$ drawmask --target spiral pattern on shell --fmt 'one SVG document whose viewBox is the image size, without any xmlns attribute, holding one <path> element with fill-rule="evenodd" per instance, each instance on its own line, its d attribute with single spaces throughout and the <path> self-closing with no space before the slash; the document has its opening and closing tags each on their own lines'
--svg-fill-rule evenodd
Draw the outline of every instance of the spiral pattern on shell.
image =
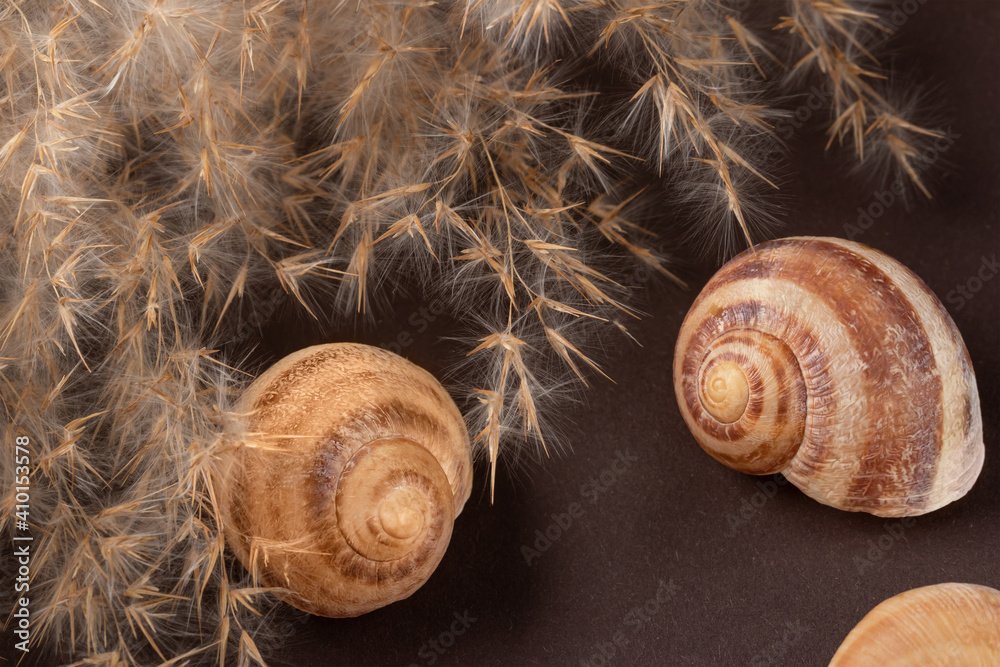
<svg viewBox="0 0 1000 667">
<path fill-rule="evenodd" d="M 809 496 L 834 507 L 884 516 L 918 515 L 936 509 L 966 494 L 982 469 L 984 453 L 979 399 L 970 359 L 957 328 L 939 300 L 916 275 L 894 259 L 860 244 L 839 239 L 802 237 L 768 242 L 731 260 L 708 282 L 684 320 L 675 349 L 674 384 L 680 411 L 699 444 L 716 459 L 734 469 L 753 474 L 781 473 Z"/>
<path fill-rule="evenodd" d="M 285 357 L 256 379 L 241 399 L 248 415 L 247 440 L 219 467 L 220 503 L 228 543 L 244 565 L 285 601 L 307 612 L 330 617 L 353 617 L 409 596 L 427 580 L 442 558 L 451 537 L 453 522 L 471 493 L 471 448 L 462 415 L 435 377 L 401 357 L 377 348 L 347 343 L 312 346 Z"/>
</svg>

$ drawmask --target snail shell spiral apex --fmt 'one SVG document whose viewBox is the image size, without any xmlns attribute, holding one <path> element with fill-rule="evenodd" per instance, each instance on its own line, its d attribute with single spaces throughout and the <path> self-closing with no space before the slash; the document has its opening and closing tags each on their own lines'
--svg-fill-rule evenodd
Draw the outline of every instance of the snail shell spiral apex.
<svg viewBox="0 0 1000 667">
<path fill-rule="evenodd" d="M 333 617 L 357 616 L 409 596 L 427 580 L 440 561 L 450 541 L 453 523 L 470 495 L 472 467 L 469 439 L 461 414 L 445 390 L 429 373 L 397 355 L 372 347 L 348 343 L 312 346 L 283 358 L 253 382 L 241 399 L 247 418 L 246 439 L 218 468 L 220 510 L 228 544 L 248 570 L 286 602 L 310 613 Z"/>
<path fill-rule="evenodd" d="M 926 513 L 964 496 L 978 477 L 984 457 L 980 404 L 971 362 L 957 328 L 939 300 L 915 274 L 887 255 L 857 243 L 833 238 L 798 237 L 768 242 L 731 260 L 716 273 L 696 299 L 681 326 L 674 357 L 674 387 L 681 414 L 701 447 L 726 466 L 759 476 L 779 472 L 813 499 L 838 508 L 884 516 L 908 516 Z"/>
</svg>

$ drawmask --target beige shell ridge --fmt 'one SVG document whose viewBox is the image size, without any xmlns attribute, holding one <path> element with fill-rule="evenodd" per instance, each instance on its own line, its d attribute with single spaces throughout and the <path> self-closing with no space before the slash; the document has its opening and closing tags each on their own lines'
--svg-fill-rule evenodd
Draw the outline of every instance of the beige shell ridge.
<svg viewBox="0 0 1000 667">
<path fill-rule="evenodd" d="M 764 243 L 730 261 L 714 275 L 692 305 L 679 332 L 674 361 L 674 387 L 680 411 L 696 440 L 710 455 L 730 467 L 751 474 L 781 473 L 810 497 L 833 507 L 883 516 L 914 516 L 937 509 L 965 495 L 980 474 L 985 453 L 979 398 L 971 362 L 955 324 L 933 292 L 910 270 L 881 252 L 854 242 L 834 238 L 798 237 Z"/>
<path fill-rule="evenodd" d="M 833 657 L 829 667 L 910 667 L 922 665 L 965 667 L 995 667 L 1000 664 L 1000 591 L 985 586 L 959 583 L 946 583 L 909 590 L 882 602 L 866 615 L 848 635 Z"/>
<path fill-rule="evenodd" d="M 423 369 L 390 352 L 359 344 L 339 343 L 308 347 L 281 359 L 253 382 L 241 400 L 248 418 L 245 442 L 218 466 L 219 503 L 228 544 L 247 569 L 285 601 L 310 613 L 333 617 L 355 617 L 411 595 L 430 577 L 446 551 L 454 522 L 471 493 L 472 460 L 468 435 L 461 413 L 439 382 Z"/>
</svg>

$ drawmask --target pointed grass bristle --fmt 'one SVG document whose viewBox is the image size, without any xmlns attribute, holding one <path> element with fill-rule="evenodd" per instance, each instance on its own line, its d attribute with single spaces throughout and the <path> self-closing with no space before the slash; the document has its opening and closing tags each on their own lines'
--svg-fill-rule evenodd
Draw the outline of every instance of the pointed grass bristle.
<svg viewBox="0 0 1000 667">
<path fill-rule="evenodd" d="M 792 0 L 791 15 L 783 17 L 774 29 L 788 31 L 800 44 L 802 54 L 791 69 L 792 73 L 811 70 L 824 78 L 830 91 L 833 119 L 828 129 L 827 149 L 834 143 L 852 145 L 859 164 L 867 164 L 884 180 L 898 172 L 926 197 L 932 197 L 919 173 L 928 166 L 919 157 L 922 144 L 928 139 L 945 137 L 940 131 L 921 127 L 905 117 L 910 110 L 895 105 L 885 90 L 886 75 L 880 72 L 881 64 L 873 52 L 876 39 L 892 33 L 876 13 L 863 10 L 860 3 L 838 0 L 831 2 L 813 2 L 806 0 Z"/>
</svg>

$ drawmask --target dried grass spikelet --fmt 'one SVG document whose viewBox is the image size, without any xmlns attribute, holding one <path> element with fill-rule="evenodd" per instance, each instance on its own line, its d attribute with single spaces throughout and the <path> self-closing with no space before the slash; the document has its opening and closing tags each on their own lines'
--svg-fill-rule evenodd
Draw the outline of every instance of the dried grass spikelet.
<svg viewBox="0 0 1000 667">
<path fill-rule="evenodd" d="M 829 667 L 902 667 L 912 665 L 961 665 L 965 667 L 989 667 L 1000 664 L 1000 591 L 985 586 L 959 583 L 945 583 L 913 589 L 899 594 L 881 603 L 869 612 L 847 636 L 832 659 Z"/>
<path fill-rule="evenodd" d="M 737 25 L 706 4 L 692 7 L 669 1 L 641 7 L 615 3 L 472 3 L 430 8 L 369 4 L 355 16 L 365 34 L 344 57 L 357 74 L 353 80 L 323 79 L 308 113 L 340 112 L 324 118 L 332 136 L 307 159 L 313 177 L 343 212 L 330 248 L 345 259 L 345 302 L 365 310 L 372 281 L 391 279 L 399 262 L 432 267 L 438 290 L 454 296 L 452 308 L 461 313 L 473 302 L 489 304 L 476 319 L 489 323 L 472 341 L 469 353 L 483 371 L 473 389 L 481 407 L 473 432 L 494 469 L 501 449 L 524 439 L 547 453 L 541 405 L 554 387 L 597 367 L 586 351 L 590 332 L 601 323 L 623 331 L 622 319 L 632 315 L 604 257 L 622 253 L 670 277 L 645 233 L 626 216 L 632 195 L 616 196 L 635 149 L 654 158 L 654 173 L 674 168 L 704 175 L 710 184 L 688 197 L 707 207 L 704 217 L 727 221 L 749 236 L 748 204 L 737 189 L 746 176 L 767 180 L 739 148 L 749 135 L 766 131 L 765 111 L 742 90 L 755 69 L 744 49 L 760 43 L 745 37 L 741 44 L 723 38 Z M 569 51 L 577 61 L 600 60 L 635 83 L 635 93 L 624 114 L 628 126 L 601 130 L 619 147 L 594 139 L 586 119 L 590 92 L 571 84 L 557 54 Z M 651 148 L 645 132 L 635 132 L 651 114 L 660 133 Z"/>
<path fill-rule="evenodd" d="M 252 346 L 255 328 L 283 298 L 320 318 L 335 300 L 349 313 L 369 310 L 396 287 L 411 286 L 475 326 L 463 340 L 470 357 L 460 374 L 478 452 L 492 461 L 557 447 L 554 405 L 605 372 L 592 350 L 602 332 L 625 333 L 633 313 L 621 267 L 637 265 L 671 279 L 659 241 L 636 216 L 657 188 L 641 189 L 633 175 L 668 181 L 678 206 L 694 210 L 706 238 L 750 233 L 769 208 L 755 190 L 771 190 L 769 110 L 759 88 L 775 50 L 741 17 L 712 2 L 565 2 L 551 0 L 318 4 L 295 0 L 255 3 L 188 0 L 18 1 L 0 6 L 0 390 L 11 435 L 27 434 L 35 447 L 32 517 L 43 555 L 33 564 L 38 644 L 68 659 L 121 665 L 194 660 L 262 662 L 270 628 L 253 613 L 268 598 L 226 561 L 210 462 L 237 446 L 230 426 L 241 419 L 232 394 L 248 381 L 243 363 L 213 349 Z M 597 69 L 628 88 L 619 100 L 580 72 Z M 12 526 L 14 496 L 4 491 L 2 527 Z M 897 134 L 910 142 L 913 131 L 897 123 Z M 6 458 L 3 489 L 14 488 Z"/>
<path fill-rule="evenodd" d="M 827 149 L 836 141 L 841 144 L 847 141 L 852 144 L 858 161 L 874 164 L 873 172 L 881 178 L 899 172 L 927 197 L 932 196 L 919 175 L 929 167 L 922 155 L 922 149 L 928 141 L 945 136 L 941 132 L 920 126 L 910 117 L 913 111 L 912 105 L 900 106 L 893 101 L 895 91 L 886 89 L 880 62 L 874 53 L 876 42 L 892 32 L 865 3 L 836 0 L 817 2 L 810 0 L 790 0 L 790 15 L 783 17 L 775 29 L 788 31 L 799 44 L 796 53 L 805 52 L 794 63 L 790 71 L 792 75 L 812 70 L 825 78 L 831 91 L 833 120 L 829 127 Z"/>
<path fill-rule="evenodd" d="M 0 155 L 3 274 L 0 316 L 4 380 L 0 393 L 10 419 L 6 435 L 27 435 L 32 443 L 32 525 L 38 549 L 32 563 L 33 651 L 50 661 L 84 659 L 94 664 L 144 664 L 197 659 L 211 652 L 218 663 L 235 654 L 248 661 L 259 655 L 253 638 L 268 644 L 268 629 L 257 624 L 247 602 L 257 595 L 226 569 L 206 465 L 228 445 L 223 435 L 235 376 L 205 348 L 211 337 L 198 326 L 201 301 L 220 304 L 236 267 L 253 257 L 201 246 L 190 254 L 192 269 L 200 256 L 214 264 L 204 281 L 195 268 L 185 276 L 189 245 L 210 231 L 262 229 L 246 211 L 262 211 L 252 200 L 268 190 L 259 183 L 218 179 L 211 165 L 228 163 L 236 152 L 253 155 L 252 145 L 219 142 L 207 119 L 220 108 L 218 100 L 188 109 L 182 105 L 203 87 L 196 74 L 212 68 L 207 55 L 212 38 L 228 30 L 215 2 L 185 8 L 153 2 L 124 4 L 116 14 L 97 5 L 49 7 L 42 3 L 7 4 L 0 12 L 5 90 Z M 191 124 L 207 143 L 177 154 L 178 136 Z M 215 204 L 235 220 L 198 229 Z M 267 229 L 241 244 L 267 253 Z M 215 86 L 215 95 L 237 97 L 238 81 Z M 13 518 L 14 497 L 4 496 L 3 526 Z M 187 53 L 187 60 L 164 56 L 164 50 Z M 15 469 L 5 459 L 4 480 Z M 266 160 L 241 172 L 252 175 Z M 216 60 L 214 71 L 231 71 Z"/>
</svg>

